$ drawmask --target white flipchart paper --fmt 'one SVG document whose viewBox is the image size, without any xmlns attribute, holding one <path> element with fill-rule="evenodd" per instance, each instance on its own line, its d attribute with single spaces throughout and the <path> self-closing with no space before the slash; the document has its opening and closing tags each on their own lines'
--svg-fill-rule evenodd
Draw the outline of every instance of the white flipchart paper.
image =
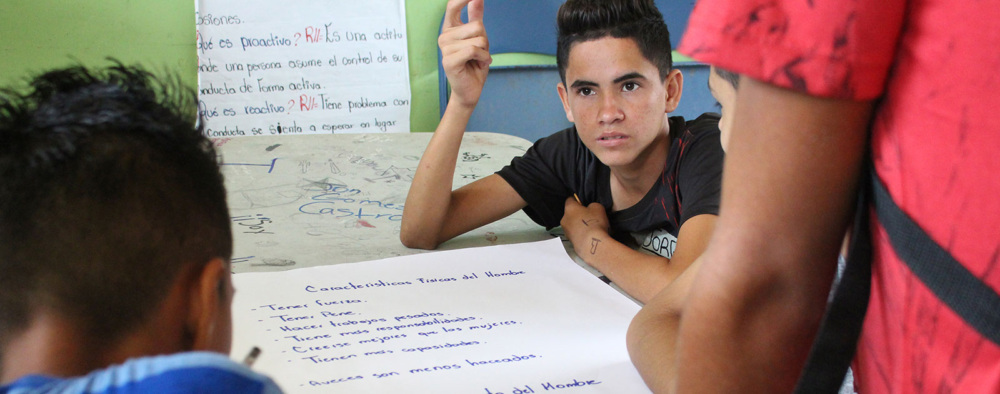
<svg viewBox="0 0 1000 394">
<path fill-rule="evenodd" d="M 280 272 L 235 274 L 233 280 L 237 291 L 233 306 L 234 326 L 233 357 L 239 361 L 253 345 L 263 349 L 253 369 L 269 375 L 287 392 L 395 393 L 399 392 L 513 394 L 552 392 L 563 393 L 639 393 L 648 392 L 628 358 L 625 343 L 626 327 L 640 307 L 576 264 L 566 253 L 559 239 L 544 241 L 419 254 L 373 261 L 307 268 Z"/>
</svg>

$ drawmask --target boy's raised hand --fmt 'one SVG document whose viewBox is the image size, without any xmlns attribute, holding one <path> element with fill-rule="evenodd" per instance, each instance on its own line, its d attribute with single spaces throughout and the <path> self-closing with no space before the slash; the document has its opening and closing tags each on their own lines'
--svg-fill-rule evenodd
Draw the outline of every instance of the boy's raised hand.
<svg viewBox="0 0 1000 394">
<path fill-rule="evenodd" d="M 468 108 L 473 108 L 478 103 L 488 72 L 488 67 L 492 61 L 489 51 L 489 44 L 483 22 L 484 0 L 450 0 L 447 5 L 445 17 L 438 41 L 442 54 L 442 65 L 452 89 L 451 96 L 452 101 Z M 468 15 L 469 23 L 462 23 L 460 16 L 461 11 L 467 4 L 469 9 Z"/>
</svg>

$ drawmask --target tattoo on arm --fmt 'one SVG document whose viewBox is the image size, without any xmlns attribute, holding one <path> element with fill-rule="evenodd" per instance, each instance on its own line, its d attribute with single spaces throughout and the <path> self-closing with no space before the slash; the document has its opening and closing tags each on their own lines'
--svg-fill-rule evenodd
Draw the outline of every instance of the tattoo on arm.
<svg viewBox="0 0 1000 394">
<path fill-rule="evenodd" d="M 592 255 L 596 254 L 596 250 L 598 245 L 601 241 L 600 239 L 596 238 L 592 238 L 592 246 L 590 252 Z"/>
<path fill-rule="evenodd" d="M 582 221 L 584 225 L 589 227 L 589 222 L 592 222 L 598 220 L 596 219 L 592 219 L 590 220 L 582 220 Z"/>
</svg>

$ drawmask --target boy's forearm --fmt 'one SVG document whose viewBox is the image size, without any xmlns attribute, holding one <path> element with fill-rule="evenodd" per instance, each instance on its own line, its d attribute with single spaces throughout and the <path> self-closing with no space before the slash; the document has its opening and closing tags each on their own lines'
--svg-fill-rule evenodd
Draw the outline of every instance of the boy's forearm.
<svg viewBox="0 0 1000 394">
<path fill-rule="evenodd" d="M 434 249 L 441 242 L 440 235 L 451 199 L 454 175 L 461 141 L 473 109 L 458 105 L 449 105 L 421 158 L 416 171 L 405 202 L 401 227 L 400 240 L 408 247 L 427 249 Z"/>
<path fill-rule="evenodd" d="M 641 302 L 646 303 L 680 274 L 672 270 L 670 261 L 663 257 L 651 255 L 635 250 L 605 234 L 594 234 L 588 237 L 588 243 L 581 248 L 576 248 L 583 260 L 601 272 L 630 295 Z"/>
<path fill-rule="evenodd" d="M 685 299 L 702 264 L 700 258 L 694 262 L 676 279 L 662 291 L 652 298 L 634 318 L 628 330 L 626 341 L 631 360 L 647 385 L 656 393 L 664 393 L 674 389 L 676 378 L 676 354 L 678 333 Z"/>
<path fill-rule="evenodd" d="M 662 296 L 658 295 L 643 307 L 633 319 L 628 330 L 626 343 L 632 362 L 648 387 L 655 393 L 662 393 L 667 392 L 671 389 L 676 376 L 675 363 L 675 356 L 677 333 L 681 315 L 672 313 L 664 304 L 668 300 L 661 301 Z M 678 303 L 683 300 L 673 300 Z"/>
<path fill-rule="evenodd" d="M 673 380 L 674 343 L 677 339 L 676 324 L 668 320 L 667 316 L 644 309 L 635 317 L 630 327 L 627 344 L 632 362 L 644 382 L 655 393 L 664 393 L 670 390 Z"/>
</svg>

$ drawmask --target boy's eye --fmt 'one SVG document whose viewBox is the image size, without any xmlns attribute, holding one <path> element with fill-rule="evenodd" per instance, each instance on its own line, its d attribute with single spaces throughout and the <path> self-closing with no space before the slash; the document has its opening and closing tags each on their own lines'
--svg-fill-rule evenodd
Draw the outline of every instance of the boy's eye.
<svg viewBox="0 0 1000 394">
<path fill-rule="evenodd" d="M 630 92 L 635 90 L 639 88 L 639 84 L 635 82 L 627 82 L 623 84 L 622 89 L 622 90 L 626 92 Z"/>
<path fill-rule="evenodd" d="M 579 95 L 585 96 L 589 96 L 595 93 L 594 92 L 591 88 L 590 88 L 585 87 L 581 88 L 577 91 Z"/>
</svg>

